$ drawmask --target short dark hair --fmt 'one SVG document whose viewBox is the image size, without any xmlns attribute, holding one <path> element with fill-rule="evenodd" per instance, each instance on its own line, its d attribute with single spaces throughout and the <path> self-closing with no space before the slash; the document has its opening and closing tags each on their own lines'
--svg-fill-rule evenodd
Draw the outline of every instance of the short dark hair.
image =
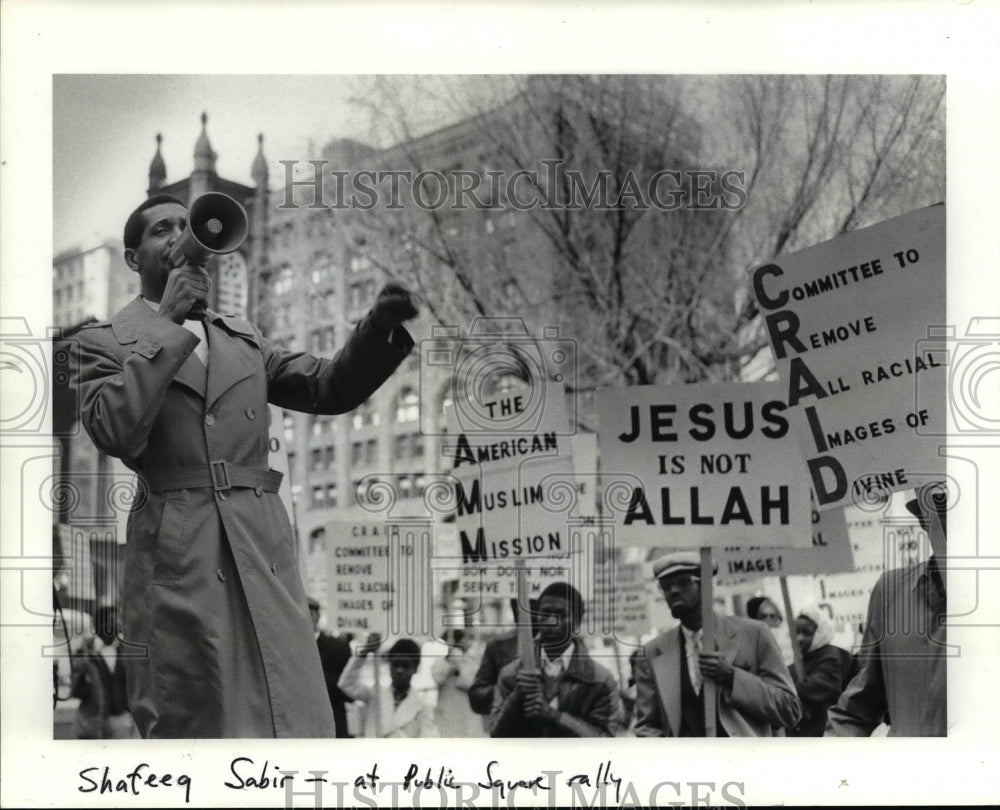
<svg viewBox="0 0 1000 810">
<path fill-rule="evenodd" d="M 123 236 L 123 241 L 125 249 L 135 249 L 141 241 L 143 231 L 145 226 L 142 212 L 156 205 L 168 203 L 174 203 L 180 205 L 186 209 L 187 207 L 181 200 L 171 194 L 157 194 L 148 198 L 131 213 L 126 221 Z"/>
<path fill-rule="evenodd" d="M 390 663 L 395 660 L 412 663 L 415 667 L 419 666 L 421 658 L 421 653 L 420 646 L 413 640 L 409 638 L 401 638 L 392 645 L 387 654 L 387 657 Z"/>
<path fill-rule="evenodd" d="M 579 622 L 582 618 L 584 611 L 584 604 L 583 599 L 578 590 L 567 582 L 558 581 L 550 584 L 542 591 L 539 597 L 539 605 L 546 596 L 563 599 L 567 602 L 574 621 Z"/>
</svg>

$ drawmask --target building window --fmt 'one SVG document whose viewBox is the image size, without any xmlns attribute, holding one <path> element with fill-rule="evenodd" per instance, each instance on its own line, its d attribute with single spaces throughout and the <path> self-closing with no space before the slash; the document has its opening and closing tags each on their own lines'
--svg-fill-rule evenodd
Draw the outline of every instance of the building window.
<svg viewBox="0 0 1000 810">
<path fill-rule="evenodd" d="M 372 265 L 371 261 L 367 256 L 355 255 L 350 258 L 349 263 L 350 273 L 359 273 L 370 269 Z"/>
<path fill-rule="evenodd" d="M 312 415 L 311 435 L 315 436 L 319 436 L 332 431 L 333 423 L 333 417 L 325 415 Z"/>
<path fill-rule="evenodd" d="M 335 483 L 331 483 L 326 485 L 326 502 L 328 508 L 335 508 L 337 505 L 337 488 Z"/>
<path fill-rule="evenodd" d="M 375 462 L 377 457 L 377 439 L 369 439 L 366 441 L 356 441 L 352 443 L 352 464 L 355 465 L 363 463 L 367 464 L 371 464 Z"/>
<path fill-rule="evenodd" d="M 318 471 L 323 469 L 322 448 L 316 448 L 311 451 L 311 471 Z"/>
<path fill-rule="evenodd" d="M 397 459 L 420 458 L 424 455 L 424 444 L 423 435 L 418 432 L 413 433 L 399 434 L 395 436 L 395 456 Z"/>
<path fill-rule="evenodd" d="M 396 415 L 396 423 L 404 423 L 417 421 L 418 417 L 418 396 L 415 390 L 410 387 L 405 387 L 400 392 L 397 398 Z"/>
<path fill-rule="evenodd" d="M 351 307 L 355 309 L 366 308 L 374 298 L 375 294 L 375 282 L 372 280 L 352 284 L 350 288 L 350 301 Z"/>
<path fill-rule="evenodd" d="M 367 426 L 377 427 L 380 423 L 380 417 L 377 411 L 373 400 L 369 399 L 355 410 L 352 416 L 352 427 L 357 430 Z"/>
<path fill-rule="evenodd" d="M 314 486 L 312 489 L 312 507 L 317 509 L 326 507 L 326 488 L 323 486 Z"/>
<path fill-rule="evenodd" d="M 290 292 L 292 288 L 294 275 L 292 269 L 287 265 L 282 267 L 277 271 L 273 285 L 274 294 L 278 296 L 284 295 Z"/>
</svg>

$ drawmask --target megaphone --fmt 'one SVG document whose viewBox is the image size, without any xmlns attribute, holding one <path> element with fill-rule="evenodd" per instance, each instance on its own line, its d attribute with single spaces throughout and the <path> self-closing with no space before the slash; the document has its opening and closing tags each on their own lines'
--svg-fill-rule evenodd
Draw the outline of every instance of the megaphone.
<svg viewBox="0 0 1000 810">
<path fill-rule="evenodd" d="M 248 233 L 248 219 L 245 209 L 234 198 L 219 192 L 207 192 L 195 199 L 189 207 L 186 227 L 170 250 L 169 258 L 175 268 L 184 264 L 203 264 L 211 255 L 231 253 L 241 246 Z"/>
<path fill-rule="evenodd" d="M 203 265 L 210 256 L 231 253 L 240 247 L 248 233 L 248 219 L 244 207 L 231 197 L 221 192 L 208 192 L 201 195 L 192 202 L 188 210 L 187 225 L 170 249 L 169 260 L 174 268 L 187 264 Z M 204 308 L 196 304 L 187 315 L 188 319 L 204 319 Z"/>
</svg>

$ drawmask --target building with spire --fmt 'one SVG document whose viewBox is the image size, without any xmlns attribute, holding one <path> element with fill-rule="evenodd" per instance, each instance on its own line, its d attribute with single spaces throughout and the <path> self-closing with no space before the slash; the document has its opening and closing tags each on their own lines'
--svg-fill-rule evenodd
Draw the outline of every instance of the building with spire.
<svg viewBox="0 0 1000 810">
<path fill-rule="evenodd" d="M 161 154 L 162 135 L 156 135 L 156 151 L 151 161 L 148 176 L 147 196 L 160 193 L 173 195 L 188 205 L 205 192 L 221 192 L 233 198 L 247 209 L 250 220 L 250 235 L 242 247 L 235 252 L 212 258 L 207 269 L 213 280 L 213 299 L 209 305 L 222 313 L 248 317 L 255 311 L 252 298 L 254 294 L 253 274 L 248 271 L 250 266 L 262 267 L 264 257 L 260 249 L 266 233 L 267 217 L 266 205 L 268 173 L 263 153 L 263 136 L 258 136 L 258 153 L 254 160 L 251 172 L 255 185 L 250 186 L 220 177 L 216 169 L 217 154 L 212 147 L 208 133 L 208 114 L 204 111 L 201 115 L 201 129 L 194 146 L 192 172 L 187 176 L 168 184 L 166 167 Z"/>
</svg>

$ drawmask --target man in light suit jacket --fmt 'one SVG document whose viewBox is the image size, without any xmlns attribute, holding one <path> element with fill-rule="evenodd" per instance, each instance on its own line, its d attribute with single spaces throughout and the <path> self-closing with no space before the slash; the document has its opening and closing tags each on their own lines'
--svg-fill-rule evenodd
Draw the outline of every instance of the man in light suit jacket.
<svg viewBox="0 0 1000 810">
<path fill-rule="evenodd" d="M 673 616 L 682 622 L 679 627 L 663 633 L 648 643 L 636 663 L 636 736 L 706 737 L 703 682 L 708 678 L 716 683 L 717 736 L 772 736 L 775 728 L 792 728 L 801 717 L 801 705 L 778 647 L 768 627 L 759 621 L 716 615 L 715 641 L 702 639 L 700 567 L 698 552 L 679 552 L 666 555 L 654 563 L 654 574 Z"/>
<path fill-rule="evenodd" d="M 411 639 L 405 638 L 397 640 L 386 654 L 389 664 L 389 684 L 382 682 L 378 687 L 361 682 L 362 669 L 369 653 L 376 651 L 381 641 L 379 634 L 370 634 L 366 643 L 359 646 L 340 677 L 338 686 L 348 698 L 365 702 L 365 716 L 363 736 L 367 738 L 425 738 L 438 736 L 433 709 L 411 685 L 411 681 L 419 666 L 421 655 L 419 645 Z"/>
</svg>

